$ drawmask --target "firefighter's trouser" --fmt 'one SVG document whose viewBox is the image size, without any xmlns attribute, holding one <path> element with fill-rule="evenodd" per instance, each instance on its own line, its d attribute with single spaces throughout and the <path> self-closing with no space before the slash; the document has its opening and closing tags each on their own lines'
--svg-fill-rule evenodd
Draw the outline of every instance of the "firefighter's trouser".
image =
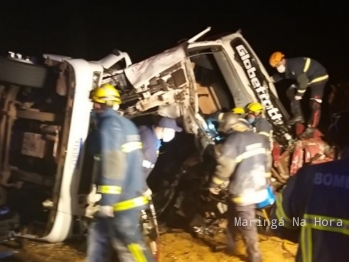
<svg viewBox="0 0 349 262">
<path fill-rule="evenodd" d="M 229 253 L 232 253 L 235 249 L 235 241 L 236 237 L 240 232 L 246 245 L 248 258 L 248 262 L 262 262 L 261 254 L 259 248 L 257 228 L 254 222 L 256 215 L 255 210 L 257 205 L 238 206 L 231 202 L 228 206 L 228 217 L 227 248 Z"/>
<path fill-rule="evenodd" d="M 308 126 L 315 128 L 318 126 L 320 120 L 321 114 L 321 105 L 325 87 L 327 83 L 327 80 L 316 83 L 315 83 L 309 86 L 311 92 L 310 97 L 310 110 L 311 114 L 309 119 L 308 122 Z M 291 112 L 294 116 L 298 116 L 303 115 L 302 113 L 301 104 L 300 100 L 295 100 L 294 98 L 296 94 L 296 88 L 294 88 L 290 87 L 287 91 L 286 93 L 291 102 Z"/>
<path fill-rule="evenodd" d="M 114 213 L 114 218 L 96 217 L 89 230 L 88 243 L 87 258 L 86 262 L 108 262 L 112 248 L 114 248 L 116 252 L 120 262 L 153 262 L 154 259 L 144 242 L 139 223 L 140 219 L 140 213 L 139 209 L 132 209 Z"/>
</svg>

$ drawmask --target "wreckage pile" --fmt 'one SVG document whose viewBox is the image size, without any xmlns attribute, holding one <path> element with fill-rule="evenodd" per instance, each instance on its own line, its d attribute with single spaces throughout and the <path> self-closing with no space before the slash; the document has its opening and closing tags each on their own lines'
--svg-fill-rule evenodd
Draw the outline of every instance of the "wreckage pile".
<svg viewBox="0 0 349 262">
<path fill-rule="evenodd" d="M 332 161 L 337 157 L 338 153 L 337 148 L 340 144 L 340 139 L 337 133 L 338 129 L 337 122 L 339 116 L 342 112 L 349 111 L 349 81 L 331 86 L 327 101 L 326 100 L 328 106 L 323 113 L 323 118 L 328 118 L 329 122 L 323 133 L 318 130 L 316 130 L 313 138 L 297 140 L 294 143 L 284 150 L 283 151 L 277 143 L 274 144 L 273 155 L 273 167 L 272 171 L 273 177 L 277 180 L 276 187 L 285 184 L 289 176 L 294 175 L 304 164 L 314 164 Z M 304 126 L 300 124 L 295 126 L 295 135 L 302 133 Z"/>
</svg>

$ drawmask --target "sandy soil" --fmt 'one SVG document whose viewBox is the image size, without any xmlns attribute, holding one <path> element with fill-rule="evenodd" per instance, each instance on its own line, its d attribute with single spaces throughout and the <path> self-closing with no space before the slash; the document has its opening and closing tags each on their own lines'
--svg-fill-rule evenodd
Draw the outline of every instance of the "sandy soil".
<svg viewBox="0 0 349 262">
<path fill-rule="evenodd" d="M 200 239 L 193 239 L 190 235 L 183 233 L 178 234 L 170 234 L 162 236 L 161 255 L 161 262 L 173 262 L 196 261 L 223 262 L 228 261 L 230 262 L 245 261 L 245 249 L 242 240 L 239 240 L 237 246 L 237 257 L 232 257 L 225 255 L 223 251 L 213 253 L 208 245 Z M 264 262 L 289 262 L 294 261 L 294 257 L 296 253 L 297 245 L 280 239 L 275 237 L 268 237 L 260 235 L 260 247 L 262 251 Z"/>
<path fill-rule="evenodd" d="M 196 261 L 223 262 L 227 261 L 231 262 L 244 261 L 244 248 L 241 240 L 238 241 L 237 257 L 229 257 L 222 252 L 212 252 L 207 243 L 202 240 L 206 239 L 193 239 L 189 234 L 183 233 L 172 233 L 161 236 L 161 262 L 191 262 Z M 42 244 L 26 241 L 23 249 L 18 251 L 15 257 L 1 261 L 34 262 L 84 262 L 84 253 L 77 251 L 83 249 L 83 241 L 75 242 L 71 244 Z M 268 237 L 260 235 L 260 245 L 264 258 L 263 262 L 289 262 L 293 261 L 297 246 L 289 242 L 273 237 Z M 213 243 L 209 238 L 205 240 Z M 216 243 L 223 240 L 219 238 Z"/>
</svg>

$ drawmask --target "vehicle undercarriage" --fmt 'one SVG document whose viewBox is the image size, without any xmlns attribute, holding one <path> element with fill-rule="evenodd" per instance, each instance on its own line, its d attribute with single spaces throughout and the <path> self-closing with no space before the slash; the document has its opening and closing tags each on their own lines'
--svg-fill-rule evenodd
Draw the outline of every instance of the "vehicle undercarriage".
<svg viewBox="0 0 349 262">
<path fill-rule="evenodd" d="M 25 73 L 21 80 L 21 76 L 7 75 L 7 80 L 13 84 L 2 83 L 0 87 L 0 103 L 2 110 L 0 126 L 0 138 L 2 142 L 0 153 L 1 189 L 3 197 L 0 201 L 2 205 L 6 203 L 20 214 L 22 224 L 28 226 L 35 224 L 43 231 L 49 230 L 53 214 L 49 211 L 57 204 L 56 193 L 59 189 L 61 177 L 60 171 L 63 167 L 63 156 L 66 150 L 65 146 L 68 136 L 72 94 L 75 88 L 69 88 L 64 95 L 58 92 L 55 83 L 59 76 L 53 71 L 46 71 L 45 82 L 36 81 L 35 77 L 41 77 L 34 74 L 30 86 L 19 86 L 19 82 L 27 80 L 30 76 Z M 65 86 L 69 85 L 69 79 L 74 78 L 74 74 L 68 67 L 62 74 L 61 80 L 66 81 Z M 19 62 L 9 60 L 1 60 L 1 67 L 6 68 Z M 30 73 L 30 65 L 25 65 L 28 70 L 23 72 Z"/>
</svg>

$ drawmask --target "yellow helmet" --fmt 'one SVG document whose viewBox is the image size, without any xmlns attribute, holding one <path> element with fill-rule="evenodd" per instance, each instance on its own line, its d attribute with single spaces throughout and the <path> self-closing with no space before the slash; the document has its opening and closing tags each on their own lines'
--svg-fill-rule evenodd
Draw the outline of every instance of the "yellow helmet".
<svg viewBox="0 0 349 262">
<path fill-rule="evenodd" d="M 236 107 L 232 109 L 232 113 L 239 115 L 244 115 L 245 113 L 245 112 L 244 108 L 240 107 Z"/>
<path fill-rule="evenodd" d="M 258 113 L 262 113 L 264 109 L 263 110 L 263 106 L 259 103 L 257 102 L 254 102 L 250 103 L 247 107 L 247 108 L 249 112 Z"/>
<path fill-rule="evenodd" d="M 276 67 L 281 61 L 285 56 L 283 53 L 276 51 L 278 52 L 274 52 L 270 57 L 269 62 L 272 67 Z"/>
<path fill-rule="evenodd" d="M 99 87 L 92 91 L 91 96 L 91 100 L 96 103 L 107 104 L 105 105 L 112 106 L 116 104 L 121 104 L 121 101 L 120 94 L 116 88 L 113 85 L 109 84 L 103 84 L 103 85 Z"/>
</svg>

